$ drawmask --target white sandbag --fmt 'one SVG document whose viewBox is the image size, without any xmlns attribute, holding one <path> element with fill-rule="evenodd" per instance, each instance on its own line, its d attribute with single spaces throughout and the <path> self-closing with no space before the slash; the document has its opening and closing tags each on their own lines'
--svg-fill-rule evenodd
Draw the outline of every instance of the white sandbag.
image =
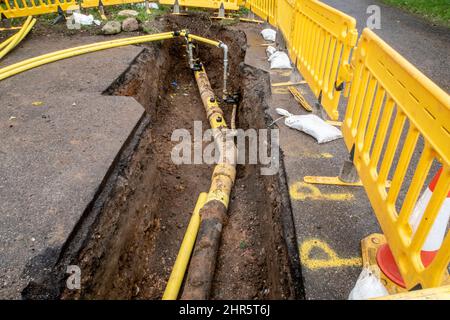
<svg viewBox="0 0 450 320">
<path fill-rule="evenodd" d="M 271 65 L 271 69 L 292 69 L 292 68 L 289 57 L 286 53 L 279 51 L 278 51 L 273 54 L 272 54 L 268 60 L 269 61 Z"/>
<path fill-rule="evenodd" d="M 340 130 L 329 124 L 317 116 L 315 115 L 294 115 L 284 109 L 280 108 L 276 108 L 276 112 L 281 116 L 286 117 L 285 122 L 286 126 L 295 129 L 299 130 L 308 134 L 314 137 L 317 141 L 320 144 L 332 141 L 337 139 L 342 138 L 342 134 Z"/>
<path fill-rule="evenodd" d="M 270 58 L 276 51 L 277 53 L 277 49 L 276 48 L 272 46 L 268 46 L 266 50 L 267 57 Z"/>
<path fill-rule="evenodd" d="M 148 4 L 149 9 L 154 9 L 159 10 L 159 5 L 156 3 L 151 2 L 149 3 Z M 141 8 L 145 8 L 146 4 L 144 3 L 137 3 L 136 2 L 135 7 Z"/>
<path fill-rule="evenodd" d="M 74 21 L 76 24 L 85 25 L 92 25 L 94 22 L 94 18 L 92 14 L 88 15 L 85 15 L 80 13 L 74 12 L 73 15 Z"/>
<path fill-rule="evenodd" d="M 293 116 L 293 114 L 292 114 L 286 110 L 281 108 L 276 108 L 276 111 L 279 115 L 287 117 Z"/>
<path fill-rule="evenodd" d="M 388 292 L 381 282 L 378 275 L 374 272 L 367 268 L 364 268 L 361 273 L 357 281 L 355 286 L 351 292 L 349 296 L 348 300 L 364 300 L 386 296 L 389 294 Z"/>
<path fill-rule="evenodd" d="M 336 140 L 343 137 L 341 131 L 335 127 L 329 124 L 317 116 L 315 115 L 295 115 L 286 118 L 285 123 L 287 126 L 304 132 L 314 137 L 317 141 L 320 144 Z"/>
<path fill-rule="evenodd" d="M 277 32 L 275 30 L 269 29 L 265 29 L 261 31 L 261 33 L 263 37 L 266 41 L 271 41 L 275 42 L 276 40 L 276 36 Z"/>
</svg>

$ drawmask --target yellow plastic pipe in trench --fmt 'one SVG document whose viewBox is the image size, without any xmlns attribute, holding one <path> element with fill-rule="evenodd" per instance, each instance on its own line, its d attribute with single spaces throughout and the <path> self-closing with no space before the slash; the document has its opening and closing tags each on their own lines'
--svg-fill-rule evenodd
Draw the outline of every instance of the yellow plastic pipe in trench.
<svg viewBox="0 0 450 320">
<path fill-rule="evenodd" d="M 179 253 L 177 257 L 165 290 L 162 300 L 177 300 L 179 293 L 190 258 L 192 252 L 194 247 L 198 231 L 200 227 L 201 219 L 199 212 L 207 200 L 207 193 L 201 193 L 198 199 L 180 248 Z"/>
</svg>

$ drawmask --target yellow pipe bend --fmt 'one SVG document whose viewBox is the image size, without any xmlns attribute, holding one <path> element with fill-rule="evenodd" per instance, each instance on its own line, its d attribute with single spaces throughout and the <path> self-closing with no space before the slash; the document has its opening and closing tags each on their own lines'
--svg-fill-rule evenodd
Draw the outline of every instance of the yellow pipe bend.
<svg viewBox="0 0 450 320">
<path fill-rule="evenodd" d="M 34 19 L 30 16 L 29 16 L 18 33 L 17 33 L 13 36 L 4 42 L 1 46 L 4 47 L 2 51 L 0 51 L 0 59 L 2 58 L 21 42 L 23 39 L 29 32 L 36 22 L 36 19 Z M 5 42 L 9 42 L 5 45 L 4 44 Z"/>
<path fill-rule="evenodd" d="M 167 33 L 162 33 L 151 35 L 142 36 L 136 37 L 132 37 L 120 39 L 104 41 L 80 46 L 61 50 L 49 53 L 28 59 L 6 67 L 0 70 L 0 74 L 29 63 L 37 61 L 69 52 L 73 52 L 79 50 L 94 47 L 105 44 L 111 44 L 120 43 L 126 41 L 131 41 L 134 39 L 141 39 L 152 38 L 156 36 L 170 35 L 174 33 L 170 32 L 165 32 Z"/>
<path fill-rule="evenodd" d="M 199 36 L 191 34 L 188 34 L 187 36 L 191 41 L 191 39 L 194 40 L 208 44 L 214 46 L 219 47 L 221 42 L 213 40 L 209 39 Z"/>
<path fill-rule="evenodd" d="M 161 35 L 157 34 L 152 36 L 147 36 L 130 38 L 126 41 L 118 42 L 102 42 L 95 44 L 97 45 L 81 48 L 74 48 L 71 50 L 62 50 L 60 53 L 56 52 L 46 58 L 41 56 L 29 59 L 7 67 L 0 70 L 0 80 L 1 80 L 36 67 L 53 62 L 75 56 L 93 52 L 107 49 L 146 42 L 170 39 L 174 37 L 173 33 L 168 33 Z"/>
<path fill-rule="evenodd" d="M 192 252 L 194 247 L 198 231 L 200 227 L 201 219 L 199 212 L 204 205 L 207 199 L 207 193 L 201 193 L 199 197 L 186 232 L 173 268 L 164 293 L 162 300 L 177 300 L 179 293 L 190 258 Z"/>
<path fill-rule="evenodd" d="M 28 27 L 27 28 L 27 29 L 21 36 L 16 45 L 22 41 L 28 34 L 34 26 L 36 24 L 37 20 L 38 19 L 33 19 L 30 23 Z"/>
<path fill-rule="evenodd" d="M 187 36 L 198 41 L 210 44 L 214 46 L 220 46 L 220 42 L 194 35 L 188 35 L 184 30 L 178 34 L 175 32 L 169 32 L 143 36 L 127 38 L 101 42 L 57 51 L 32 58 L 22 61 L 4 68 L 0 69 L 0 80 L 2 80 L 17 74 L 45 64 L 64 59 L 75 56 L 102 50 L 129 45 L 162 40 L 171 39 L 178 35 Z M 15 38 L 10 40 L 9 45 L 16 40 L 20 40 L 24 37 L 23 32 L 27 29 L 21 29 L 20 36 L 18 32 Z M 24 25 L 26 25 L 29 31 L 29 19 Z M 32 26 L 35 22 L 35 18 L 32 23 Z"/>
<path fill-rule="evenodd" d="M 0 50 L 2 49 L 10 43 L 17 35 L 17 33 L 11 36 L 0 44 Z"/>
</svg>

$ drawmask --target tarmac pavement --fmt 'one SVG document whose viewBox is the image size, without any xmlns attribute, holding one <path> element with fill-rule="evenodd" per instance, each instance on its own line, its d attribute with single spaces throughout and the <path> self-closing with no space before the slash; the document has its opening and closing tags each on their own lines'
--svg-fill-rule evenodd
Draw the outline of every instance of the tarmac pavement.
<svg viewBox="0 0 450 320">
<path fill-rule="evenodd" d="M 64 245 L 92 200 L 119 152 L 142 117 L 144 110 L 134 98 L 102 95 L 104 91 L 126 70 L 143 48 L 129 46 L 90 54 L 60 61 L 25 72 L 0 82 L 1 107 L 0 112 L 0 211 L 0 299 L 20 299 L 22 290 L 42 268 L 50 268 L 56 261 Z M 43 41 L 40 37 L 28 39 L 2 62 L 3 66 L 32 57 L 64 48 L 105 40 L 104 37 L 57 37 L 51 41 Z"/>
</svg>

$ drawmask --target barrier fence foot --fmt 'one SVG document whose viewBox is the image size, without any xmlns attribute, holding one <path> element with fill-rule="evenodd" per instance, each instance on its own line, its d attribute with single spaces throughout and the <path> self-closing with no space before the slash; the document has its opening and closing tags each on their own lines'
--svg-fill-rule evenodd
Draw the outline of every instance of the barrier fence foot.
<svg viewBox="0 0 450 320">
<path fill-rule="evenodd" d="M 243 18 L 239 18 L 239 21 L 242 22 L 246 22 L 259 24 L 263 24 L 266 22 L 264 21 L 255 19 Z"/>
<path fill-rule="evenodd" d="M 0 31 L 6 31 L 13 30 L 17 30 L 22 28 L 22 26 L 17 27 L 13 27 L 11 24 L 11 20 L 7 18 L 1 12 L 0 15 Z"/>
<path fill-rule="evenodd" d="M 333 177 L 321 176 L 305 176 L 303 180 L 307 183 L 312 184 L 332 185 L 345 186 L 363 186 L 361 182 L 361 181 L 350 183 L 342 181 L 338 176 Z"/>
<path fill-rule="evenodd" d="M 325 110 L 321 104 L 320 99 L 319 102 L 318 102 L 312 105 L 314 106 L 312 112 L 319 117 L 324 120 L 326 120 L 328 117 Z"/>
<path fill-rule="evenodd" d="M 8 31 L 15 30 L 19 30 L 23 27 L 21 26 L 17 27 L 0 27 L 0 31 Z"/>
<path fill-rule="evenodd" d="M 340 175 L 338 176 L 326 177 L 328 176 L 305 176 L 303 180 L 307 183 L 314 184 L 328 185 L 349 186 L 363 186 L 353 162 L 354 156 L 354 147 L 353 147 L 347 160 L 345 160 L 341 168 Z M 391 183 L 390 181 L 386 181 L 386 188 L 390 187 Z"/>
<path fill-rule="evenodd" d="M 218 17 L 221 18 L 225 18 L 225 8 L 223 2 L 222 2 L 219 9 L 218 13 Z"/>
<path fill-rule="evenodd" d="M 331 185 L 348 186 L 363 186 L 362 182 L 361 182 L 356 169 L 353 163 L 354 153 L 354 148 L 350 151 L 349 159 L 345 160 L 341 168 L 340 175 L 336 177 L 311 176 L 304 177 L 304 181 L 308 183 L 315 184 Z"/>
<path fill-rule="evenodd" d="M 234 18 L 229 16 L 229 17 L 212 16 L 211 18 L 213 19 L 222 20 L 235 20 Z"/>
<path fill-rule="evenodd" d="M 145 10 L 147 14 L 151 14 L 151 11 L 149 5 L 149 1 L 147 0 L 145 0 Z"/>
<path fill-rule="evenodd" d="M 300 81 L 294 82 L 291 81 L 285 82 L 274 83 L 273 82 L 272 87 L 276 87 L 291 86 L 295 86 L 299 85 L 306 84 L 306 81 L 304 80 Z"/>
<path fill-rule="evenodd" d="M 105 14 L 104 7 L 102 1 L 100 0 L 99 3 L 98 10 L 102 20 L 105 21 L 107 20 L 107 18 Z"/>
<path fill-rule="evenodd" d="M 57 23 L 65 22 L 66 20 L 66 18 L 64 12 L 59 5 L 57 10 L 58 16 L 53 20 L 52 25 L 59 24 Z"/>
<path fill-rule="evenodd" d="M 180 9 L 179 2 L 180 1 L 176 0 L 174 4 L 173 10 L 173 14 L 180 14 Z"/>
<path fill-rule="evenodd" d="M 11 25 L 11 20 L 7 18 L 1 13 L 0 14 L 0 31 L 7 31 L 14 30 L 18 30 L 22 28 L 22 26 L 15 27 Z"/>
<path fill-rule="evenodd" d="M 358 179 L 358 181 L 354 182 L 347 182 L 341 179 L 343 178 L 339 176 L 305 176 L 303 179 L 305 183 L 314 184 L 327 185 L 346 186 L 361 187 L 363 186 L 362 182 Z M 390 188 L 392 182 L 388 181 L 386 183 L 386 188 Z"/>
<path fill-rule="evenodd" d="M 352 149 L 349 159 L 344 161 L 341 170 L 339 177 L 340 180 L 346 183 L 356 183 L 360 182 L 360 177 L 359 179 L 358 173 L 355 167 L 353 162 L 354 156 L 354 149 Z"/>
<path fill-rule="evenodd" d="M 327 120 L 326 122 L 331 125 L 334 126 L 341 127 L 343 123 L 344 122 L 339 121 L 335 121 Z"/>
</svg>

